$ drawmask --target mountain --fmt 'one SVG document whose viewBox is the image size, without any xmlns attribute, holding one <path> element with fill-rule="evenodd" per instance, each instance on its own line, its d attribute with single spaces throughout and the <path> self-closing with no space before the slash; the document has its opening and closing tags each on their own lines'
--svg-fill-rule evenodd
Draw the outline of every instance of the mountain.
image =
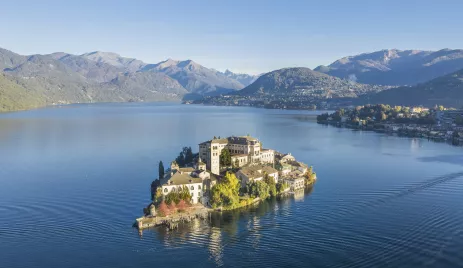
<svg viewBox="0 0 463 268">
<path fill-rule="evenodd" d="M 453 73 L 437 78 L 425 83 L 410 87 L 403 87 L 395 88 L 374 94 L 364 96 L 363 98 L 359 99 L 359 102 L 363 104 L 368 103 L 386 103 L 392 105 L 405 105 L 409 106 L 420 105 L 431 107 L 437 105 L 443 105 L 448 107 L 463 108 L 463 69 Z"/>
<path fill-rule="evenodd" d="M 91 60 L 98 63 L 104 63 L 118 68 L 127 72 L 135 72 L 141 70 L 147 64 L 139 60 L 133 58 L 129 58 L 123 57 L 115 53 L 107 52 L 96 51 L 81 55 L 81 57 Z"/>
<path fill-rule="evenodd" d="M 390 49 L 346 57 L 338 60 L 327 66 L 319 66 L 314 70 L 344 79 L 349 79 L 360 83 L 384 85 L 413 85 L 425 82 L 430 80 L 456 71 L 463 68 L 463 50 L 459 49 L 454 50 L 446 49 L 435 51 L 405 50 Z"/>
<path fill-rule="evenodd" d="M 230 91 L 242 89 L 244 86 L 235 79 L 227 77 L 226 75 L 211 69 L 209 69 L 191 60 L 179 61 L 168 59 L 168 60 L 155 64 L 151 64 L 144 67 L 141 71 L 157 72 L 166 74 L 178 81 L 186 89 L 191 93 L 200 94 L 208 94 L 215 91 Z"/>
<path fill-rule="evenodd" d="M 239 95 L 282 95 L 286 96 L 291 95 L 309 95 L 316 98 L 356 97 L 369 92 L 375 92 L 384 89 L 378 86 L 359 84 L 351 81 L 345 80 L 314 71 L 308 68 L 300 67 L 298 68 L 287 68 L 274 71 L 261 75 L 255 82 L 238 92 Z"/>
<path fill-rule="evenodd" d="M 188 92 L 179 82 L 164 74 L 160 73 L 138 73 L 132 73 L 120 74 L 114 79 L 108 83 L 101 85 L 101 89 L 94 92 L 94 101 L 117 101 L 119 102 L 134 101 L 138 102 L 143 101 L 170 101 L 179 100 Z"/>
<path fill-rule="evenodd" d="M 197 98 L 203 95 L 216 95 L 240 89 L 244 87 L 234 76 L 238 79 L 247 79 L 246 75 L 242 74 L 236 75 L 230 72 L 226 74 L 205 67 L 191 60 L 183 61 L 168 60 L 155 64 L 147 64 L 139 60 L 131 58 L 126 58 L 114 53 L 97 51 L 80 55 L 58 52 L 46 55 L 36 55 L 24 56 L 5 49 L 0 49 L 0 73 L 8 85 L 8 93 L 4 90 L 0 92 L 0 103 L 4 110 L 9 109 L 29 107 L 27 97 L 22 97 L 14 102 L 20 103 L 24 99 L 24 106 L 8 104 L 14 96 L 24 96 L 28 94 L 37 100 L 31 107 L 38 103 L 45 105 L 64 103 L 131 101 L 152 101 L 179 100 L 190 97 Z M 11 93 L 18 90 L 17 95 Z"/>
<path fill-rule="evenodd" d="M 8 76 L 0 73 L 0 112 L 10 111 L 15 110 L 22 110 L 40 107 L 45 105 L 46 101 L 40 95 L 33 92 L 30 92 L 26 89 L 18 84 Z"/>
<path fill-rule="evenodd" d="M 236 73 L 232 72 L 227 69 L 226 71 L 221 74 L 225 75 L 225 76 L 235 80 L 242 84 L 245 87 L 249 85 L 255 81 L 258 77 L 257 75 L 252 75 L 240 73 Z"/>
<path fill-rule="evenodd" d="M 107 63 L 100 61 L 95 61 L 88 59 L 85 57 L 64 53 L 55 53 L 48 55 L 57 60 L 61 62 L 75 72 L 76 72 L 83 76 L 87 79 L 93 82 L 108 82 L 116 78 L 118 74 L 122 72 L 126 72 L 125 68 L 121 67 L 117 67 Z"/>
</svg>

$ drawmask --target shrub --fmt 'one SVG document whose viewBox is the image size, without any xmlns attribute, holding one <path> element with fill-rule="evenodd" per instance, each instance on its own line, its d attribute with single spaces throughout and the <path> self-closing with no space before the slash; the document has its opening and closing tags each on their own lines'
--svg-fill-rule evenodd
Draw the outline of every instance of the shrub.
<svg viewBox="0 0 463 268">
<path fill-rule="evenodd" d="M 159 206 L 158 213 L 159 216 L 164 217 L 169 215 L 169 208 L 168 208 L 166 203 L 163 201 L 162 201 Z"/>
</svg>

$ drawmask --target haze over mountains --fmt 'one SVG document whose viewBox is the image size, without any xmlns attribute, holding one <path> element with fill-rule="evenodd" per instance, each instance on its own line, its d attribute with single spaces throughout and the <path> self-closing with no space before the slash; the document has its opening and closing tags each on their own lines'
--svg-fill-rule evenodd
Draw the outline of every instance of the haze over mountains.
<svg viewBox="0 0 463 268">
<path fill-rule="evenodd" d="M 449 107 L 459 108 L 463 107 L 463 69 L 458 71 L 441 77 L 436 78 L 428 82 L 409 87 L 402 87 L 394 88 L 380 92 L 376 94 L 366 95 L 358 100 L 359 104 L 369 103 L 373 104 L 386 103 L 392 105 L 404 105 L 408 106 L 421 105 L 429 107 L 436 105 L 442 105 Z"/>
<path fill-rule="evenodd" d="M 98 51 L 77 55 L 60 52 L 44 55 L 20 55 L 8 50 L 0 49 L 0 111 L 24 109 L 59 103 L 168 101 L 187 99 L 195 99 L 223 94 L 256 95 L 260 94 L 283 95 L 302 95 L 318 99 L 347 98 L 357 98 L 361 101 L 400 103 L 405 104 L 404 98 L 417 105 L 453 103 L 458 104 L 463 95 L 459 93 L 461 89 L 461 71 L 463 67 L 463 50 L 455 50 L 445 49 L 437 51 L 399 50 L 393 49 L 361 54 L 342 58 L 327 66 L 320 66 L 313 70 L 306 68 L 286 68 L 274 71 L 258 76 L 234 73 L 228 70 L 222 72 L 205 67 L 191 60 L 178 61 L 170 59 L 154 64 L 149 64 L 137 59 L 123 57 L 115 53 Z"/>
<path fill-rule="evenodd" d="M 314 70 L 344 79 L 348 79 L 367 84 L 390 85 L 394 86 L 405 85 L 413 85 L 424 82 L 459 70 L 463 68 L 463 50 L 459 49 L 444 49 L 436 51 L 404 50 L 390 49 L 346 57 L 338 60 L 327 66 L 319 66 Z"/>
<path fill-rule="evenodd" d="M 107 52 L 93 52 L 80 55 L 76 55 L 60 52 L 47 55 L 38 55 L 24 56 L 5 49 L 0 49 L 0 69 L 2 73 L 8 76 L 8 81 L 15 83 L 27 93 L 41 99 L 37 105 L 61 103 L 105 102 L 148 101 L 165 101 L 180 100 L 188 94 L 195 94 L 200 96 L 206 94 L 223 93 L 241 89 L 249 84 L 242 84 L 245 80 L 239 81 L 233 78 L 234 74 L 230 72 L 226 74 L 203 66 L 190 60 L 182 61 L 167 60 L 157 64 L 148 64 L 136 59 L 122 57 L 118 54 Z M 1 104 L 4 110 L 12 110 L 13 105 L 10 98 L 5 97 Z M 0 85 L 4 91 L 12 91 L 14 87 L 3 85 L 6 79 L 1 79 Z M 25 109 L 21 104 L 17 109 Z"/>
</svg>

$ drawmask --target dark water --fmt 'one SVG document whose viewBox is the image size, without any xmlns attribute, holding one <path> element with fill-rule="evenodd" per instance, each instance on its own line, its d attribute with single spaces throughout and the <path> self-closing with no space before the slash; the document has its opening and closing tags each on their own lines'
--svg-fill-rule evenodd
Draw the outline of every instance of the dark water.
<svg viewBox="0 0 463 268">
<path fill-rule="evenodd" d="M 0 267 L 218 267 L 461 267 L 463 263 L 463 153 L 462 148 L 415 139 L 392 137 L 374 133 L 360 132 L 317 125 L 312 114 L 307 112 L 165 104 L 109 104 L 72 106 L 0 115 Z M 149 200 L 149 184 L 157 173 L 157 161 L 169 162 L 184 145 L 193 146 L 214 136 L 243 135 L 248 134 L 261 138 L 265 146 L 292 153 L 299 159 L 314 166 L 320 180 L 311 192 L 301 193 L 294 197 L 266 202 L 253 209 L 213 216 L 209 222 L 195 222 L 170 233 L 163 228 L 144 231 L 142 237 L 130 226 Z"/>
</svg>

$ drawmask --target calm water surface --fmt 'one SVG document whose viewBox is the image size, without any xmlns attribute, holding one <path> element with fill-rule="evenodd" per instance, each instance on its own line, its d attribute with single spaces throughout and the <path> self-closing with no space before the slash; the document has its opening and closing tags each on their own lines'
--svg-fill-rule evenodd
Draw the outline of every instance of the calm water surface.
<svg viewBox="0 0 463 268">
<path fill-rule="evenodd" d="M 463 148 L 418 139 L 402 138 L 316 125 L 312 112 L 271 110 L 231 107 L 212 107 L 170 104 L 104 104 L 100 105 L 75 105 L 0 115 L 0 267 L 214 267 L 218 266 L 233 267 L 463 267 Z M 302 161 L 314 166 L 319 179 L 314 189 L 286 199 L 265 202 L 253 209 L 212 216 L 209 222 L 196 221 L 172 232 L 160 228 L 144 231 L 141 237 L 131 225 L 149 200 L 149 185 L 156 176 L 158 160 L 168 164 L 185 144 L 196 149 L 198 143 L 216 136 L 243 135 L 248 134 L 261 138 L 264 146 L 291 153 Z"/>
</svg>

